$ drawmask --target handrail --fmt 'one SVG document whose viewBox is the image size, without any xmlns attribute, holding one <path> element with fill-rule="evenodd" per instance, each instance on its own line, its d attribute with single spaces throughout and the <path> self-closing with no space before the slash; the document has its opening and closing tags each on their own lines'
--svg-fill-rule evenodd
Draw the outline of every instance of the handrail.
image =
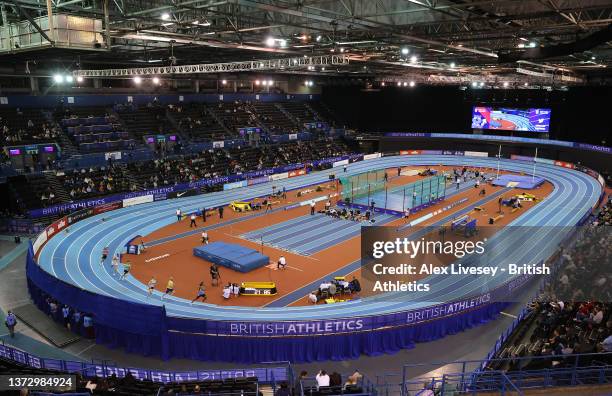
<svg viewBox="0 0 612 396">
<path fill-rule="evenodd" d="M 194 379 L 191 374 L 199 380 L 207 380 L 210 375 L 223 377 L 247 377 L 251 373 L 258 377 L 258 382 L 266 383 L 280 380 L 276 377 L 278 369 L 284 369 L 288 381 L 289 377 L 288 366 L 277 366 L 274 361 L 268 368 L 262 362 L 263 367 L 243 369 L 191 370 L 173 372 L 127 367 L 120 367 L 113 363 L 108 364 L 106 360 L 100 364 L 81 361 L 70 361 L 40 357 L 2 343 L 0 347 L 0 358 L 33 368 L 70 372 L 81 372 L 85 378 L 94 376 L 106 378 L 114 374 L 119 378 L 125 376 L 128 372 L 133 374 L 138 379 L 145 379 L 160 378 L 162 383 L 166 378 L 170 382 L 180 382 Z M 255 375 L 261 370 L 263 370 L 262 376 Z"/>
<path fill-rule="evenodd" d="M 505 391 L 505 385 L 506 381 L 518 394 L 519 396 L 523 396 L 524 394 L 513 382 L 504 372 L 500 372 L 502 377 L 504 380 L 502 390 L 502 395 L 504 395 Z"/>
</svg>

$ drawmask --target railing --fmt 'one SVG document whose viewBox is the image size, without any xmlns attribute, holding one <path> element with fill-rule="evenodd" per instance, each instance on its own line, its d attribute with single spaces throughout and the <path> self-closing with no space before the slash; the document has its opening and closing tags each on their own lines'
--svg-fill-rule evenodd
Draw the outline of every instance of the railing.
<svg viewBox="0 0 612 396">
<path fill-rule="evenodd" d="M 408 364 L 403 366 L 401 372 L 391 372 L 377 375 L 373 385 L 378 394 L 382 396 L 395 395 L 412 396 L 417 392 L 424 389 L 443 389 L 466 392 L 483 391 L 480 387 L 490 381 L 489 377 L 495 378 L 500 388 L 504 380 L 499 377 L 500 370 L 480 370 L 483 365 L 497 363 L 511 365 L 516 371 L 511 370 L 504 373 L 512 383 L 521 390 L 531 387 L 574 386 L 589 383 L 595 383 L 600 384 L 612 381 L 612 352 L 600 353 L 542 356 L 533 356 L 497 359 L 423 363 Z M 553 361 L 561 362 L 561 368 L 522 371 L 529 364 L 544 364 L 549 363 L 551 367 Z M 416 370 L 437 371 L 431 375 L 415 375 Z M 534 379 L 539 374 L 544 380 L 536 385 Z M 561 380 L 570 372 L 569 380 Z M 510 383 L 504 384 L 512 388 Z"/>
<path fill-rule="evenodd" d="M 135 379 L 164 383 L 175 382 L 215 380 L 233 378 L 257 377 L 258 383 L 273 384 L 283 381 L 291 383 L 293 377 L 291 364 L 287 362 L 267 362 L 256 368 L 213 370 L 200 370 L 172 372 L 125 367 L 118 367 L 115 363 L 104 360 L 99 362 L 70 361 L 57 359 L 43 358 L 6 345 L 2 343 L 0 347 L 0 358 L 35 369 L 43 369 L 73 373 L 79 373 L 86 377 L 97 377 L 106 378 L 114 375 L 118 378 L 124 378 L 129 372 Z"/>
</svg>

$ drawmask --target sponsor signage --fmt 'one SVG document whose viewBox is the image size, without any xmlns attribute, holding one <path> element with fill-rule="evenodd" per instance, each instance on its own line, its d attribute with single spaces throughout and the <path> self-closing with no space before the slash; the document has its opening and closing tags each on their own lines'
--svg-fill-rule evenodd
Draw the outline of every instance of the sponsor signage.
<svg viewBox="0 0 612 396">
<path fill-rule="evenodd" d="M 400 155 L 419 155 L 423 152 L 420 150 L 400 150 Z"/>
<path fill-rule="evenodd" d="M 227 183 L 223 185 L 223 190 L 229 190 L 236 189 L 242 187 L 244 187 L 248 185 L 247 181 L 239 181 L 237 182 Z"/>
<path fill-rule="evenodd" d="M 554 165 L 570 169 L 574 169 L 574 164 L 568 162 L 560 161 L 556 161 L 555 160 Z"/>
<path fill-rule="evenodd" d="M 471 151 L 465 151 L 465 156 L 480 157 L 488 157 L 488 153 L 487 152 Z"/>
<path fill-rule="evenodd" d="M 130 198 L 124 199 L 123 202 L 123 207 L 127 207 L 140 204 L 152 202 L 154 201 L 154 195 L 149 195 L 141 196 Z"/>
<path fill-rule="evenodd" d="M 300 176 L 307 174 L 307 170 L 305 169 L 298 169 L 300 170 L 296 170 L 288 172 L 288 177 L 290 178 Z"/>
<path fill-rule="evenodd" d="M 289 177 L 289 173 L 287 172 L 283 172 L 285 173 L 281 173 L 270 175 L 269 178 L 270 181 L 275 181 L 285 179 Z"/>
<path fill-rule="evenodd" d="M 344 159 L 346 160 L 342 160 L 334 162 L 332 166 L 335 167 L 346 165 L 350 164 L 348 159 Z"/>
</svg>

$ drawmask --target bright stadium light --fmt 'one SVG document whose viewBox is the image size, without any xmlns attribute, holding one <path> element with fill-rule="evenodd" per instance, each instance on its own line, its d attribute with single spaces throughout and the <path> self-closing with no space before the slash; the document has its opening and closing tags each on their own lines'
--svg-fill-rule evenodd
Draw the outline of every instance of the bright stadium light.
<svg viewBox="0 0 612 396">
<path fill-rule="evenodd" d="M 68 83 L 72 83 L 73 81 L 73 77 L 69 75 L 65 76 L 65 81 Z"/>
<path fill-rule="evenodd" d="M 410 87 L 414 87 L 415 85 L 415 81 L 410 81 L 409 85 Z"/>
<path fill-rule="evenodd" d="M 319 35 L 316 37 L 316 41 L 319 42 L 320 42 L 322 38 L 323 37 Z"/>
<path fill-rule="evenodd" d="M 280 41 L 279 39 L 279 43 L 280 47 L 284 47 L 283 48 L 287 46 L 287 41 L 285 39 L 281 39 Z"/>
<path fill-rule="evenodd" d="M 401 48 L 401 54 L 404 55 L 408 55 L 410 51 L 409 49 L 410 48 L 405 47 Z"/>
<path fill-rule="evenodd" d="M 274 82 L 273 80 L 269 80 L 268 83 L 269 86 L 271 86 L 275 83 Z"/>
<path fill-rule="evenodd" d="M 456 66 L 455 62 L 451 62 L 450 64 L 450 68 L 455 68 Z"/>
<path fill-rule="evenodd" d="M 157 77 L 153 77 L 152 82 L 156 85 L 158 85 L 160 83 L 160 79 Z"/>
<path fill-rule="evenodd" d="M 471 84 L 472 87 L 475 88 L 479 85 L 478 84 L 476 81 L 473 81 Z"/>
<path fill-rule="evenodd" d="M 223 79 L 225 80 L 220 81 L 222 82 L 222 85 L 226 85 L 227 84 L 227 80 Z"/>
<path fill-rule="evenodd" d="M 162 20 L 166 20 L 170 19 L 170 14 L 168 13 L 164 13 L 161 16 L 161 18 Z"/>
<path fill-rule="evenodd" d="M 77 82 L 78 82 L 80 83 L 84 81 L 84 78 L 81 76 L 77 76 L 77 80 L 76 78 Z"/>
<path fill-rule="evenodd" d="M 480 87 L 484 87 L 485 83 L 484 82 L 480 82 L 479 85 Z"/>
<path fill-rule="evenodd" d="M 275 44 L 275 39 L 272 37 L 268 37 L 265 42 L 268 47 L 273 47 Z"/>
<path fill-rule="evenodd" d="M 383 81 L 381 84 L 381 86 L 385 87 L 383 86 L 385 86 L 385 82 Z"/>
<path fill-rule="evenodd" d="M 506 88 L 509 86 L 509 82 L 505 81 L 503 84 L 503 87 Z"/>
<path fill-rule="evenodd" d="M 416 55 L 414 55 L 410 58 L 410 62 L 412 63 L 416 63 L 418 59 Z"/>
<path fill-rule="evenodd" d="M 55 74 L 53 77 L 54 82 L 58 84 L 61 84 L 63 81 L 63 76 L 59 74 Z"/>
<path fill-rule="evenodd" d="M 537 42 L 533 42 L 533 41 L 529 43 L 529 47 L 531 48 L 535 48 L 537 44 L 535 43 Z"/>
<path fill-rule="evenodd" d="M 399 87 L 401 86 L 401 82 L 398 81 L 397 84 L 398 88 Z"/>
<path fill-rule="evenodd" d="M 405 87 L 409 84 L 407 82 L 403 82 L 403 86 Z"/>
<path fill-rule="evenodd" d="M 256 80 L 255 83 L 255 85 L 260 85 L 260 81 L 258 80 Z"/>
<path fill-rule="evenodd" d="M 135 76 L 133 79 L 134 83 L 136 84 L 140 84 L 142 82 L 142 78 L 139 76 Z"/>
</svg>

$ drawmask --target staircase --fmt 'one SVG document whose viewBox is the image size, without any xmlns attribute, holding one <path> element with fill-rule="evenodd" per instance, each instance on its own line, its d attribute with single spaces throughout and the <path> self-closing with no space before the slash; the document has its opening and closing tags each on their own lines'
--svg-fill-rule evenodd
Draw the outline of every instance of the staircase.
<svg viewBox="0 0 612 396">
<path fill-rule="evenodd" d="M 166 118 L 177 132 L 182 142 L 189 142 L 182 130 L 179 126 L 179 124 L 172 114 L 167 108 L 165 114 Z"/>
<path fill-rule="evenodd" d="M 317 120 L 322 122 L 325 121 L 326 121 L 308 102 L 304 102 L 305 107 L 309 109 L 315 116 Z"/>
<path fill-rule="evenodd" d="M 275 107 L 282 113 L 290 120 L 297 126 L 299 126 L 299 121 L 289 112 L 282 107 L 280 103 L 274 103 Z"/>
<path fill-rule="evenodd" d="M 143 186 L 142 185 L 131 171 L 128 169 L 126 164 L 122 163 L 114 163 L 113 166 L 122 170 L 122 172 L 125 177 L 129 182 L 130 186 L 134 185 L 136 186 L 138 191 L 140 191 L 144 190 Z"/>
<path fill-rule="evenodd" d="M 69 202 L 73 200 L 56 177 L 54 173 L 50 172 L 44 172 L 44 176 L 49 185 L 56 196 L 62 202 Z"/>
<path fill-rule="evenodd" d="M 211 110 L 208 106 L 205 107 L 207 114 L 208 114 L 222 127 L 226 134 L 226 136 L 231 136 L 235 135 L 235 132 L 230 131 L 225 125 L 225 123 L 218 117 L 216 113 Z"/>
</svg>

